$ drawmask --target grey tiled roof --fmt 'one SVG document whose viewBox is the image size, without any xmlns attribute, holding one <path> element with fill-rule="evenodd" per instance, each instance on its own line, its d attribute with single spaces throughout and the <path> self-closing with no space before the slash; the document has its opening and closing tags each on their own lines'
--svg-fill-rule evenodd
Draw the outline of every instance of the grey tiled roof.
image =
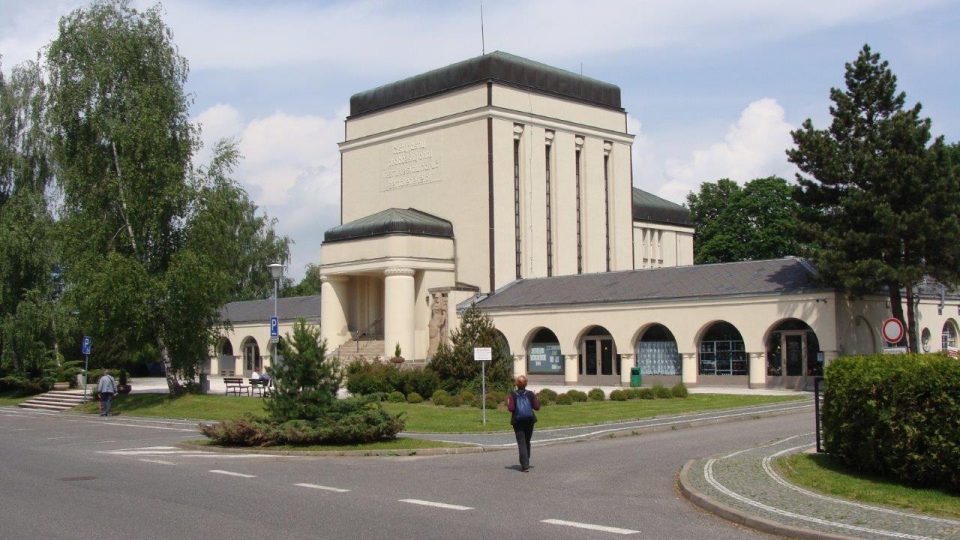
<svg viewBox="0 0 960 540">
<path fill-rule="evenodd" d="M 357 116 L 426 97 L 488 81 L 493 81 L 546 94 L 579 101 L 617 110 L 622 110 L 620 88 L 615 85 L 500 51 L 494 52 L 469 59 L 353 95 L 350 100 L 351 116 Z"/>
<path fill-rule="evenodd" d="M 233 302 L 229 303 L 221 310 L 221 314 L 224 319 L 234 324 L 254 322 L 261 322 L 268 325 L 274 311 L 274 303 L 273 298 L 268 299 Z M 320 295 L 279 298 L 277 308 L 278 316 L 281 321 L 295 320 L 301 317 L 305 319 L 319 321 L 320 317 Z"/>
<path fill-rule="evenodd" d="M 632 191 L 632 216 L 634 221 L 639 221 L 670 224 L 689 227 L 693 226 L 690 220 L 690 214 L 687 208 L 634 187 Z"/>
<path fill-rule="evenodd" d="M 453 226 L 449 221 L 425 212 L 411 208 L 406 209 L 390 208 L 355 220 L 327 230 L 324 235 L 324 242 L 331 242 L 360 239 L 397 233 L 421 236 L 429 236 L 453 238 Z"/>
<path fill-rule="evenodd" d="M 497 309 L 584 304 L 629 303 L 657 300 L 752 295 L 777 295 L 828 290 L 814 282 L 814 269 L 805 261 L 795 258 L 779 259 L 602 273 L 518 280 L 476 304 L 482 309 Z"/>
</svg>

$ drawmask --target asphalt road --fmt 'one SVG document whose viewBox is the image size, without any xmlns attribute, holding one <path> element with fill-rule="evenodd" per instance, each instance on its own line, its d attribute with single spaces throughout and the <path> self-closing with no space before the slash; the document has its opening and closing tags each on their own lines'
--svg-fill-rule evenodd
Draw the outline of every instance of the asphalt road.
<svg viewBox="0 0 960 540">
<path fill-rule="evenodd" d="M 172 444 L 199 437 L 190 423 L 38 413 L 0 407 L 0 537 L 7 539 L 60 538 L 285 538 L 491 538 L 610 538 L 624 535 L 649 538 L 718 539 L 764 538 L 699 510 L 680 497 L 675 488 L 675 474 L 687 459 L 712 455 L 810 431 L 810 412 L 612 439 L 534 447 L 531 473 L 518 472 L 515 450 L 474 454 L 402 457 L 298 457 L 238 455 L 182 450 Z"/>
</svg>

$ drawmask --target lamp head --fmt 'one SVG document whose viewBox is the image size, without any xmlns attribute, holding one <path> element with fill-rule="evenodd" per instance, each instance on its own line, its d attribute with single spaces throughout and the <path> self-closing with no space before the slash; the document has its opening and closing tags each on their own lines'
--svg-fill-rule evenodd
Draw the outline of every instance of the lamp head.
<svg viewBox="0 0 960 540">
<path fill-rule="evenodd" d="M 283 275 L 283 265 L 278 263 L 274 263 L 268 265 L 271 275 L 274 280 L 279 280 Z"/>
</svg>

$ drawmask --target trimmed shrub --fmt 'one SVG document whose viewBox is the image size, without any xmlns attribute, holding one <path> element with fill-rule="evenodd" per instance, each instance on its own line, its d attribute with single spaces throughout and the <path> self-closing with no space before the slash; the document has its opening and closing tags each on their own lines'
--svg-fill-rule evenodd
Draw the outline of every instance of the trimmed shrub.
<svg viewBox="0 0 960 540">
<path fill-rule="evenodd" d="M 571 398 L 572 402 L 586 402 L 588 399 L 588 395 L 584 392 L 577 390 L 569 390 L 566 394 Z"/>
<path fill-rule="evenodd" d="M 827 382 L 823 412 L 823 430 L 827 450 L 848 467 L 861 472 L 886 476 L 908 484 L 945 489 L 960 494 L 960 362 L 942 354 L 926 355 L 868 356 L 839 358 L 830 363 L 825 372 Z"/>
<path fill-rule="evenodd" d="M 684 384 L 681 382 L 674 385 L 671 389 L 671 393 L 674 398 L 686 398 L 689 394 L 688 390 Z"/>
<path fill-rule="evenodd" d="M 464 390 L 459 393 L 460 398 L 463 403 L 469 403 L 473 401 L 475 397 L 474 392 L 468 390 Z"/>
<path fill-rule="evenodd" d="M 507 392 L 496 390 L 488 390 L 487 395 L 487 399 L 492 400 L 499 405 L 501 404 L 505 406 L 507 397 Z"/>
<path fill-rule="evenodd" d="M 644 399 L 649 400 L 655 398 L 654 391 L 650 388 L 638 388 L 638 395 L 639 399 Z"/>
<path fill-rule="evenodd" d="M 346 388 L 352 395 L 368 395 L 380 392 L 388 393 L 399 389 L 400 383 L 400 370 L 392 364 L 360 358 L 346 366 Z"/>
<path fill-rule="evenodd" d="M 389 402 L 396 403 L 400 403 L 405 401 L 406 399 L 403 393 L 398 391 L 394 391 L 389 393 L 387 398 Z"/>
<path fill-rule="evenodd" d="M 629 399 L 633 400 L 634 399 L 640 399 L 642 395 L 642 388 L 629 388 L 627 389 L 623 389 Z"/>
<path fill-rule="evenodd" d="M 556 401 L 557 405 L 570 405 L 574 402 L 569 393 L 562 393 L 557 396 Z"/>
<path fill-rule="evenodd" d="M 453 408 L 454 407 L 460 407 L 463 403 L 463 398 L 459 395 L 449 396 L 442 405 Z"/>
<path fill-rule="evenodd" d="M 605 401 L 606 397 L 602 389 L 598 388 L 592 388 L 587 394 L 588 399 L 591 401 Z"/>
<path fill-rule="evenodd" d="M 553 390 L 548 388 L 544 388 L 537 393 L 537 396 L 541 404 L 541 405 L 548 404 L 556 400 L 558 394 Z"/>
<path fill-rule="evenodd" d="M 617 389 L 612 391 L 609 396 L 610 400 L 615 401 L 625 401 L 629 399 L 629 397 L 626 391 L 621 389 Z"/>
<path fill-rule="evenodd" d="M 660 399 L 669 399 L 673 397 L 671 390 L 660 383 L 654 383 L 651 388 L 653 394 L 655 398 Z"/>
<path fill-rule="evenodd" d="M 445 390 L 439 389 L 434 391 L 431 396 L 431 400 L 435 405 L 439 405 L 438 401 L 444 401 L 450 397 L 448 393 Z"/>
<path fill-rule="evenodd" d="M 440 388 L 440 380 L 436 373 L 428 369 L 418 367 L 399 370 L 399 379 L 401 387 L 395 389 L 407 394 L 412 393 L 417 393 L 423 396 L 432 395 L 436 389 Z"/>
<path fill-rule="evenodd" d="M 423 398 L 418 392 L 412 392 L 407 395 L 406 402 L 413 404 L 423 403 Z"/>
</svg>

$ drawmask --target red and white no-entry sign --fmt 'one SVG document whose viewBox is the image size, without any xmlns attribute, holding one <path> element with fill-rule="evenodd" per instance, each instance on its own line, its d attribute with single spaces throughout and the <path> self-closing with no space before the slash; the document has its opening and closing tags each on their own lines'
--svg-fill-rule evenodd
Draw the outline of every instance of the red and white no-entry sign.
<svg viewBox="0 0 960 540">
<path fill-rule="evenodd" d="M 896 318 L 888 318 L 882 322 L 882 336 L 887 342 L 897 344 L 904 338 L 904 327 L 901 321 Z"/>
</svg>

